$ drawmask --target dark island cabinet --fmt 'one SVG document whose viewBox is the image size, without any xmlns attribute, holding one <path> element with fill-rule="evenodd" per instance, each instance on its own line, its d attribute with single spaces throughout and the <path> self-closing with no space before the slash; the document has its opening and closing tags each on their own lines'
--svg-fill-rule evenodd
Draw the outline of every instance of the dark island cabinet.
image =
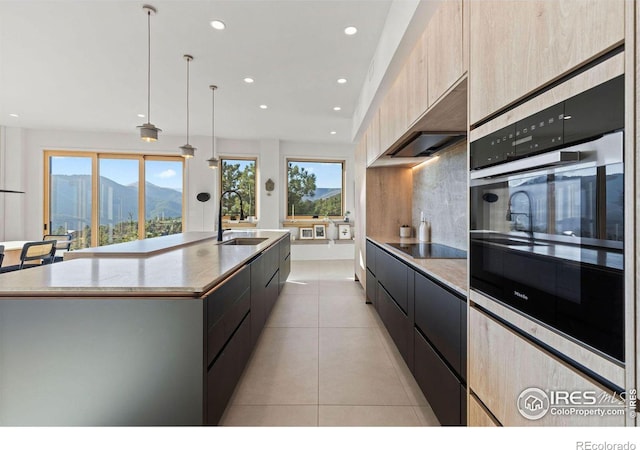
<svg viewBox="0 0 640 450">
<path fill-rule="evenodd" d="M 367 299 L 373 303 L 382 321 L 441 423 L 445 425 L 466 425 L 466 390 L 467 304 L 464 298 L 421 271 L 406 263 L 367 239 Z"/>
<path fill-rule="evenodd" d="M 285 239 L 267 249 L 217 286 L 205 296 L 206 337 L 205 348 L 206 383 L 205 388 L 205 424 L 210 425 L 218 424 L 264 326 L 290 271 L 290 245 L 287 234 Z"/>
</svg>

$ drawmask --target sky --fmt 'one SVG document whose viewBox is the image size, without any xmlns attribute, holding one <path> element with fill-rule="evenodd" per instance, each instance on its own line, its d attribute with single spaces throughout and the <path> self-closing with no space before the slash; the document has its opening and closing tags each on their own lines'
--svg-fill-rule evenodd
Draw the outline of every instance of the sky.
<svg viewBox="0 0 640 450">
<path fill-rule="evenodd" d="M 159 161 L 149 160 L 145 162 L 146 181 L 156 185 L 182 191 L 182 161 Z M 100 174 L 122 185 L 128 185 L 138 181 L 138 161 L 129 159 L 115 159 L 99 158 L 99 165 Z M 91 157 L 51 157 L 51 174 L 56 175 L 89 175 L 91 171 Z"/>
<path fill-rule="evenodd" d="M 338 189 L 342 187 L 342 167 L 341 163 L 325 163 L 301 162 L 289 161 L 293 162 L 300 167 L 307 169 L 307 171 L 316 175 L 316 188 L 336 188 Z"/>
</svg>

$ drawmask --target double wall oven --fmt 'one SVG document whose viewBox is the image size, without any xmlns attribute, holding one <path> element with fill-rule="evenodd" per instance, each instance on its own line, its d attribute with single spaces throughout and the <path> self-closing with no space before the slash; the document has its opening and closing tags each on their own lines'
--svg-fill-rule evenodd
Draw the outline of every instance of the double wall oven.
<svg viewBox="0 0 640 450">
<path fill-rule="evenodd" d="M 624 363 L 624 164 L 623 160 L 624 106 L 624 79 L 619 76 L 471 143 L 470 222 L 470 285 L 472 289 L 615 361 Z"/>
</svg>

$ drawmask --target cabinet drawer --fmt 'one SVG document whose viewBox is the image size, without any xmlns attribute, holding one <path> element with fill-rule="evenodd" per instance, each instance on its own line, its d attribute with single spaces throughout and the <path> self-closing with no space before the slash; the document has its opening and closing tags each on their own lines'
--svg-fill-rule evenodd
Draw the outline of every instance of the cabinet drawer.
<svg viewBox="0 0 640 450">
<path fill-rule="evenodd" d="M 463 358 L 463 349 L 466 344 L 466 335 L 463 341 L 463 328 L 466 332 L 466 303 L 457 296 L 444 289 L 423 275 L 416 273 L 415 278 L 415 324 L 440 353 L 445 358 L 458 374 L 463 376 L 466 363 L 466 357 Z M 465 316 L 465 323 L 461 323 Z"/>
<path fill-rule="evenodd" d="M 373 304 L 377 307 L 376 304 L 376 295 L 377 281 L 374 274 L 367 268 L 366 271 L 366 295 L 367 301 Z"/>
<path fill-rule="evenodd" d="M 264 263 L 264 274 L 263 285 L 266 286 L 271 280 L 273 276 L 279 268 L 279 256 L 280 258 L 279 246 L 275 245 L 277 246 L 273 246 L 263 253 Z"/>
<path fill-rule="evenodd" d="M 282 239 L 279 243 L 280 260 L 283 261 L 289 256 L 290 252 L 290 235 L 287 235 L 286 237 Z"/>
<path fill-rule="evenodd" d="M 207 296 L 207 365 L 212 362 L 250 309 L 251 303 L 251 298 L 249 285 L 250 281 L 250 268 L 247 266 L 217 289 Z"/>
<path fill-rule="evenodd" d="M 269 316 L 275 303 L 278 298 L 279 292 L 279 282 L 278 270 L 272 278 L 265 288 L 265 323 Z"/>
<path fill-rule="evenodd" d="M 376 270 L 376 246 L 368 240 L 366 242 L 366 266 L 375 276 Z"/>
<path fill-rule="evenodd" d="M 407 276 L 409 268 L 405 264 L 381 249 L 377 248 L 376 255 L 376 277 L 378 281 L 387 291 L 393 298 L 406 315 L 408 310 L 407 299 L 407 289 L 408 281 Z"/>
<path fill-rule="evenodd" d="M 545 391 L 582 392 L 592 392 L 597 399 L 612 394 L 594 380 L 517 333 L 475 308 L 470 308 L 469 341 L 469 385 L 472 390 L 503 426 L 625 426 L 625 415 L 617 415 L 555 415 L 548 413 L 538 420 L 529 420 L 519 413 L 517 399 L 526 388 L 536 387 Z"/>
<path fill-rule="evenodd" d="M 409 365 L 409 359 L 411 332 L 411 324 L 408 318 L 393 300 L 388 293 L 382 286 L 378 286 L 377 291 L 377 299 L 378 313 L 403 358 Z"/>
<path fill-rule="evenodd" d="M 290 254 L 287 254 L 286 258 L 280 261 L 279 275 L 279 291 L 280 293 L 283 289 L 290 273 L 291 261 Z"/>
<path fill-rule="evenodd" d="M 252 349 L 251 332 L 251 318 L 249 314 L 234 334 L 216 361 L 207 374 L 207 418 L 206 423 L 210 425 L 217 425 L 222 415 L 249 358 Z"/>
<path fill-rule="evenodd" d="M 417 382 L 441 424 L 446 425 L 461 425 L 465 422 L 462 417 L 462 401 L 467 402 L 463 394 L 464 390 L 457 378 L 449 369 L 418 331 L 414 331 L 414 344 L 415 348 L 414 361 L 414 375 Z"/>
<path fill-rule="evenodd" d="M 475 395 L 470 395 L 469 400 L 469 426 L 480 427 L 495 427 L 500 426 L 491 416 Z"/>
<path fill-rule="evenodd" d="M 264 281 L 264 259 L 262 254 L 252 262 L 250 266 L 251 274 L 251 331 L 253 344 L 255 344 L 265 324 L 266 312 L 265 299 L 266 297 Z"/>
</svg>

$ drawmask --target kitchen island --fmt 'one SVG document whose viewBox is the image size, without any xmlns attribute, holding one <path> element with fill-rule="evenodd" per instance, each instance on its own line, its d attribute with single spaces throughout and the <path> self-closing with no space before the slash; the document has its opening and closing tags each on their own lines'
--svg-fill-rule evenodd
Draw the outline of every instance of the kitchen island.
<svg viewBox="0 0 640 450">
<path fill-rule="evenodd" d="M 68 261 L 0 275 L 0 426 L 31 425 L 45 426 L 60 425 L 196 425 L 217 423 L 289 272 L 290 241 L 288 232 L 276 230 L 257 230 L 225 233 L 224 242 L 218 244 L 214 233 L 187 233 L 80 251 Z"/>
</svg>

